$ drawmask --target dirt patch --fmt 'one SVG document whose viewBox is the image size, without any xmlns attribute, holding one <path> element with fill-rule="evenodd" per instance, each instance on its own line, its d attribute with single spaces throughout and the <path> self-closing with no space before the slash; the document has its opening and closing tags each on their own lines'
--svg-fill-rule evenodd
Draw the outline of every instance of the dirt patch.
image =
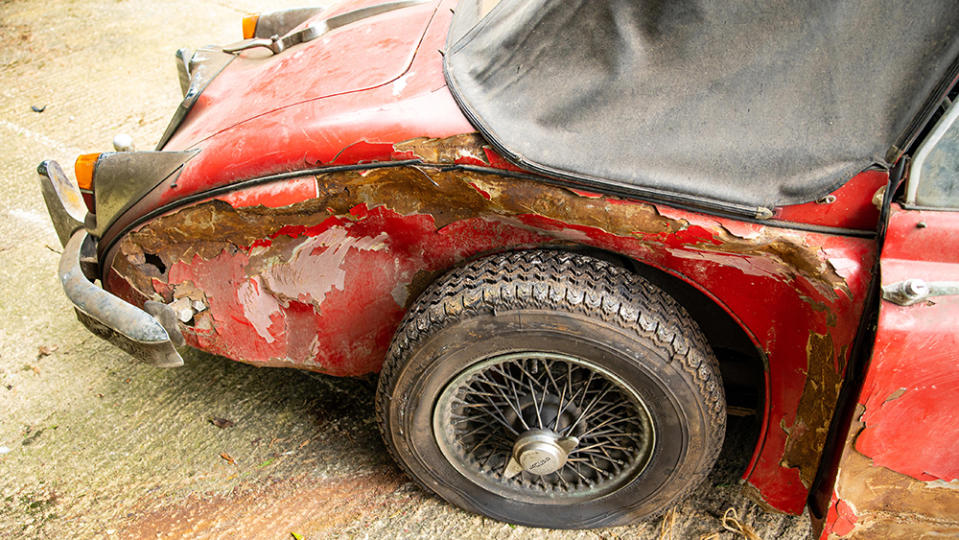
<svg viewBox="0 0 959 540">
<path fill-rule="evenodd" d="M 406 507 L 423 503 L 425 496 L 411 485 L 406 477 L 394 470 L 384 470 L 380 472 L 349 478 L 318 479 L 303 475 L 266 484 L 245 484 L 237 487 L 228 495 L 191 495 L 184 500 L 166 504 L 138 515 L 120 529 L 119 536 L 126 538 L 228 537 L 233 538 L 292 538 L 291 533 L 320 538 L 325 537 L 356 521 L 359 516 L 371 513 L 382 516 L 398 514 Z M 144 507 L 153 507 L 157 503 L 150 501 Z"/>
</svg>

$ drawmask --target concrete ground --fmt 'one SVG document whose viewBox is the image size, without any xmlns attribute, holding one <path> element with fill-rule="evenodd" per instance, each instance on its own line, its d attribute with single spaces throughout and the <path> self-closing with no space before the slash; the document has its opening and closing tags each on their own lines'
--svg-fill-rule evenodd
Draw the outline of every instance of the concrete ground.
<svg viewBox="0 0 959 540">
<path fill-rule="evenodd" d="M 723 530 L 719 518 L 731 506 L 766 539 L 807 538 L 808 518 L 766 514 L 740 494 L 736 481 L 749 455 L 749 421 L 734 421 L 719 468 L 670 518 L 629 527 L 594 531 L 547 531 L 518 527 L 467 514 L 418 489 L 393 465 L 380 441 L 371 411 L 375 380 L 333 379 L 289 370 L 255 368 L 193 351 L 185 354 L 186 367 L 167 371 L 142 365 L 89 333 L 76 321 L 55 277 L 59 245 L 45 212 L 34 171 L 40 160 L 52 158 L 69 167 L 78 153 L 106 150 L 117 132 L 130 133 L 141 149 L 153 147 L 180 98 L 172 56 L 175 48 L 238 40 L 241 14 L 298 2 L 199 0 L 98 0 L 50 1 L 0 0 L 0 245 L 0 537 L 145 537 L 326 538 L 423 538 L 696 538 Z M 230 420 L 216 427 L 210 418 Z M 723 531 L 718 538 L 741 537 Z"/>
</svg>

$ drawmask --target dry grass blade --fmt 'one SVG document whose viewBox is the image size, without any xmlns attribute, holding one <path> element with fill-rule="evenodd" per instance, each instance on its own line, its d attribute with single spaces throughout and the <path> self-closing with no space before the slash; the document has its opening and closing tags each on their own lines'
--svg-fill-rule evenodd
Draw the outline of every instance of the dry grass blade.
<svg viewBox="0 0 959 540">
<path fill-rule="evenodd" d="M 675 513 L 675 508 L 671 508 L 662 518 L 660 532 L 658 540 L 672 540 L 672 531 L 675 521 L 676 514 Z"/>
<path fill-rule="evenodd" d="M 730 507 L 724 514 L 722 520 L 722 527 L 728 531 L 741 535 L 748 540 L 763 540 L 751 526 L 741 520 L 735 508 Z"/>
</svg>

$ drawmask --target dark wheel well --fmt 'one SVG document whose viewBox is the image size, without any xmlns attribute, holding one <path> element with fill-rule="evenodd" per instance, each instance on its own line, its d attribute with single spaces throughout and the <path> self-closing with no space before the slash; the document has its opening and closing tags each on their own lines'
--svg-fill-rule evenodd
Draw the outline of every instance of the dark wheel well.
<svg viewBox="0 0 959 540">
<path fill-rule="evenodd" d="M 679 277 L 620 254 L 586 246 L 557 248 L 591 256 L 632 270 L 669 294 L 695 319 L 719 359 L 726 392 L 727 401 L 730 406 L 753 410 L 760 418 L 763 412 L 765 389 L 765 357 L 739 323 L 711 298 Z"/>
<path fill-rule="evenodd" d="M 765 374 L 767 367 L 767 360 L 740 324 L 711 298 L 679 277 L 621 254 L 580 244 L 557 244 L 534 248 L 573 252 L 590 256 L 633 271 L 664 291 L 682 305 L 699 326 L 718 359 L 727 403 L 727 410 L 730 416 L 740 416 L 744 422 L 736 422 L 743 427 L 740 444 L 752 448 L 757 444 L 765 412 Z M 480 254 L 461 263 L 463 265 L 488 254 Z M 736 466 L 741 472 L 747 468 L 746 460 Z"/>
<path fill-rule="evenodd" d="M 744 431 L 742 444 L 753 448 L 758 441 L 765 410 L 765 374 L 767 363 L 766 358 L 739 323 L 711 298 L 679 277 L 621 254 L 591 247 L 578 245 L 556 248 L 584 254 L 630 269 L 663 290 L 683 306 L 699 326 L 718 359 L 727 402 L 727 410 L 730 416 L 742 416 L 745 422 L 738 422 Z M 742 471 L 746 469 L 748 456 L 744 456 L 743 462 L 735 465 Z"/>
</svg>

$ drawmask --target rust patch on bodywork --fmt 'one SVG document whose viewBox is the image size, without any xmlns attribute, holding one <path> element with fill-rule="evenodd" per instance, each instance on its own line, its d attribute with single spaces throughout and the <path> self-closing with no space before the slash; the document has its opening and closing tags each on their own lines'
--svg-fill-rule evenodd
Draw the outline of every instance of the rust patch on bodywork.
<svg viewBox="0 0 959 540">
<path fill-rule="evenodd" d="M 755 485 L 785 485 L 778 493 L 763 492 L 771 507 L 801 512 L 804 496 L 794 494 L 811 480 L 833 408 L 845 352 L 855 333 L 872 246 L 868 241 L 754 225 L 643 202 L 593 194 L 513 174 L 501 165 L 473 133 L 448 139 L 417 139 L 393 146 L 395 157 L 425 162 L 322 172 L 266 184 L 248 183 L 237 192 L 174 209 L 122 237 L 113 250 L 107 287 L 134 304 L 150 299 L 177 303 L 185 338 L 194 347 L 256 365 L 288 366 L 340 375 L 360 375 L 378 370 L 405 309 L 438 274 L 465 260 L 495 251 L 553 245 L 589 247 L 615 253 L 670 272 L 706 291 L 738 318 L 773 364 L 769 381 L 776 400 L 770 403 L 764 450 L 750 474 Z M 283 190 L 283 183 L 293 182 L 297 190 Z M 289 204 L 291 193 L 307 194 Z M 842 276 L 832 264 L 841 262 Z"/>
<path fill-rule="evenodd" d="M 474 132 L 456 135 L 442 139 L 420 137 L 394 144 L 393 148 L 398 153 L 421 159 L 428 163 L 465 163 L 485 165 L 490 165 L 485 150 L 485 141 L 479 133 Z"/>
<path fill-rule="evenodd" d="M 811 333 L 806 347 L 807 367 L 805 383 L 799 403 L 795 421 L 792 426 L 781 426 L 789 434 L 783 456 L 783 467 L 798 467 L 803 486 L 810 487 L 817 471 L 822 449 L 825 443 L 842 381 L 843 366 L 835 366 L 835 358 L 845 359 L 845 350 L 837 356 L 830 336 Z"/>
<path fill-rule="evenodd" d="M 778 231 L 766 232 L 749 239 L 734 236 L 718 225 L 713 229 L 662 216 L 652 204 L 624 201 L 610 197 L 587 198 L 566 189 L 531 180 L 463 170 L 445 170 L 433 167 L 408 166 L 322 174 L 315 176 L 320 197 L 281 208 L 253 207 L 235 208 L 223 201 L 213 200 L 180 209 L 152 221 L 119 242 L 121 255 L 113 261 L 121 275 L 134 277 L 135 285 L 143 291 L 145 285 L 140 277 L 160 277 L 160 272 L 145 263 L 144 253 L 157 255 L 167 267 L 179 260 L 189 260 L 195 256 L 209 260 L 225 250 L 247 249 L 266 237 L 279 244 L 289 242 L 277 236 L 279 231 L 313 226 L 324 219 L 334 216 L 356 219 L 350 212 L 360 204 L 369 208 L 386 207 L 400 215 L 429 215 L 437 230 L 464 220 L 478 217 L 507 219 L 525 215 L 538 216 L 565 225 L 593 228 L 613 235 L 637 238 L 707 255 L 711 253 L 751 256 L 774 261 L 777 271 L 787 278 L 804 278 L 826 298 L 835 298 L 835 290 L 847 290 L 845 282 L 821 255 L 819 247 L 803 245 L 801 241 L 780 235 Z M 577 240 L 576 234 L 568 234 L 568 240 Z"/>
<path fill-rule="evenodd" d="M 380 281 L 395 302 L 377 309 L 402 311 L 436 274 L 461 260 L 490 251 L 552 243 L 585 244 L 620 253 L 665 268 L 688 264 L 690 272 L 701 273 L 704 266 L 727 266 L 754 278 L 773 279 L 787 284 L 835 322 L 829 305 L 838 299 L 837 290 L 849 294 L 847 284 L 828 261 L 821 246 L 807 245 L 809 235 L 751 225 L 750 234 L 737 235 L 734 221 L 675 210 L 663 213 L 653 204 L 610 197 L 587 196 L 567 188 L 527 178 L 512 176 L 486 165 L 494 155 L 476 133 L 441 139 L 417 139 L 394 145 L 395 155 L 430 161 L 426 163 L 325 172 L 293 180 L 316 182 L 315 197 L 284 206 L 257 205 L 256 187 L 226 200 L 213 199 L 180 208 L 153 220 L 120 239 L 112 263 L 113 273 L 136 289 L 133 301 L 189 299 L 182 307 L 197 306 L 193 328 L 214 335 L 237 316 L 271 344 L 280 323 L 264 313 L 308 304 L 319 317 L 328 293 L 339 294 L 350 291 L 349 264 L 380 264 L 405 259 L 383 275 L 367 275 L 362 279 Z M 234 299 L 254 321 L 234 313 L 201 312 L 211 301 L 195 272 L 220 271 L 230 275 L 240 296 Z M 833 395 L 815 391 L 833 383 L 819 378 L 826 373 L 811 363 L 810 402 Z M 272 352 L 269 360 L 260 358 L 255 362 L 288 366 L 290 362 Z M 352 353 L 373 354 L 381 345 L 370 345 Z M 304 351 L 314 351 L 323 344 L 300 343 Z M 321 365 L 304 364 L 302 358 L 292 364 L 319 370 Z M 369 358 L 361 363 L 367 371 L 378 363 Z M 826 362 L 832 351 L 813 352 Z M 814 423 L 801 419 L 794 431 Z M 228 272 L 223 265 L 229 260 L 236 266 Z M 318 276 L 317 263 L 329 276 Z M 178 269 L 177 279 L 171 281 L 171 269 Z M 229 289 L 218 291 L 221 303 Z M 313 279 L 312 293 L 304 285 Z M 458 168 L 464 162 L 473 168 Z"/>
<path fill-rule="evenodd" d="M 397 153 L 423 159 L 425 166 L 392 167 L 315 175 L 318 198 L 279 208 L 249 207 L 235 209 L 224 202 L 214 201 L 176 211 L 175 215 L 158 219 L 135 233 L 135 244 L 140 244 L 145 252 L 160 253 L 166 244 L 189 243 L 193 248 L 182 253 L 179 258 L 188 258 L 195 254 L 207 259 L 217 255 L 225 243 L 237 246 L 248 246 L 284 227 L 310 225 L 323 215 L 348 215 L 352 208 L 364 203 L 370 208 L 384 205 L 401 215 L 430 214 L 438 230 L 454 222 L 478 216 L 496 216 L 537 215 L 565 224 L 595 228 L 615 235 L 636 237 L 649 241 L 666 241 L 669 245 L 708 253 L 750 255 L 774 259 L 788 276 L 807 278 L 825 296 L 834 298 L 835 290 L 848 291 L 844 280 L 824 257 L 817 246 L 807 246 L 797 238 L 764 228 L 757 234 L 746 236 L 735 235 L 719 220 L 708 227 L 661 215 L 654 205 L 610 197 L 587 197 L 573 190 L 533 180 L 471 170 L 451 170 L 446 168 L 460 163 L 489 165 L 489 149 L 479 134 L 471 133 L 440 139 L 419 138 L 393 145 Z M 138 248 L 128 245 L 125 254 L 132 257 Z"/>
<path fill-rule="evenodd" d="M 865 407 L 857 405 L 856 418 L 849 432 L 840 462 L 833 500 L 824 531 L 823 538 L 884 539 L 908 539 L 932 537 L 954 537 L 959 535 L 959 482 L 922 481 L 877 465 L 869 458 L 855 450 L 854 442 L 864 427 L 860 419 Z M 837 506 L 846 512 L 834 511 Z"/>
<path fill-rule="evenodd" d="M 400 314 L 437 273 L 464 259 L 497 250 L 554 243 L 591 245 L 665 268 L 686 267 L 686 274 L 703 274 L 705 268 L 726 267 L 751 279 L 772 279 L 786 285 L 836 324 L 830 307 L 848 287 L 819 246 L 806 243 L 812 235 L 752 225 L 747 234 L 736 234 L 736 222 L 609 196 L 598 197 L 537 180 L 509 175 L 488 165 L 494 155 L 476 133 L 442 139 L 417 139 L 393 145 L 397 157 L 424 159 L 425 163 L 325 172 L 292 180 L 316 182 L 315 197 L 284 206 L 257 205 L 256 187 L 226 200 L 213 199 L 176 209 L 149 222 L 122 238 L 114 251 L 111 274 L 135 288 L 131 301 L 189 299 L 182 307 L 195 306 L 196 315 L 191 324 L 199 346 L 235 321 L 251 327 L 270 344 L 281 333 L 302 332 L 334 309 L 323 304 L 329 295 L 350 294 L 355 264 L 367 266 L 361 279 L 376 282 L 388 292 L 392 303 L 383 304 L 367 296 L 367 306 Z M 832 350 L 823 349 L 817 340 L 807 365 L 810 375 L 804 395 L 808 415 L 795 423 L 792 437 L 828 423 L 829 414 L 813 405 L 833 396 L 834 373 L 826 368 L 836 361 Z M 325 344 L 299 342 L 302 354 L 294 362 L 277 350 L 257 352 L 256 364 L 290 365 L 340 374 L 375 370 L 389 334 L 385 327 L 367 330 L 378 337 L 359 350 L 342 345 L 351 354 L 370 356 L 353 368 L 342 366 L 332 369 L 303 360 Z M 277 314 L 293 308 L 303 327 L 283 329 Z M 231 290 L 237 291 L 233 311 L 203 309 L 229 296 Z M 219 272 L 231 287 L 219 283 L 201 284 L 208 272 Z M 792 454 L 785 459 L 792 464 L 811 461 Z M 394 264 L 388 271 L 372 274 L 377 265 Z M 236 358 L 230 348 L 214 351 Z M 223 286 L 216 294 L 205 289 Z"/>
</svg>

